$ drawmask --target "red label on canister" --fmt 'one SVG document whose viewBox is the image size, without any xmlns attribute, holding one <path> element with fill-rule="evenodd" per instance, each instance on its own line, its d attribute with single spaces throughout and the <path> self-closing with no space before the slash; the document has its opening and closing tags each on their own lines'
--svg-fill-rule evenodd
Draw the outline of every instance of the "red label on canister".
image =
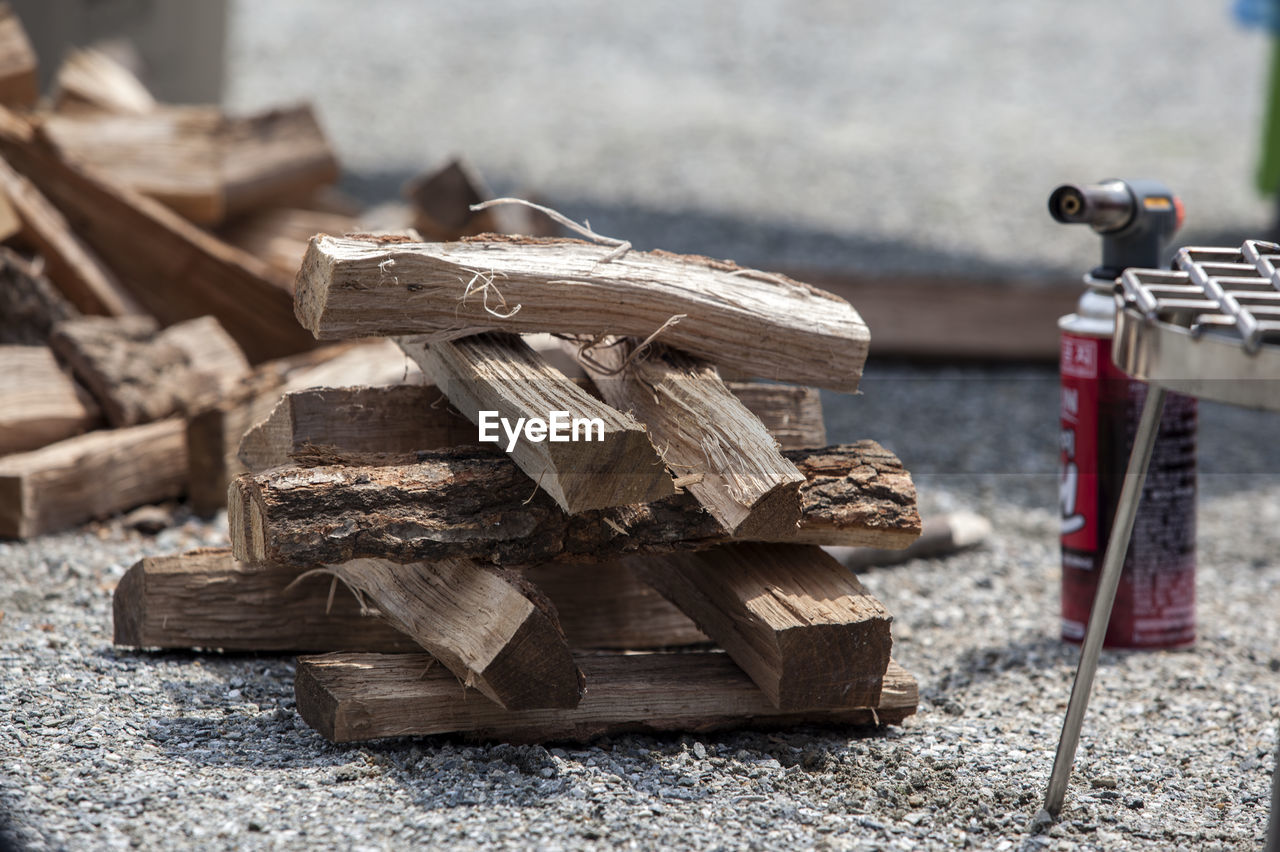
<svg viewBox="0 0 1280 852">
<path fill-rule="evenodd" d="M 1084 636 L 1146 389 L 1111 364 L 1111 339 L 1065 332 L 1061 338 L 1060 489 L 1062 560 L 1062 638 L 1078 642 Z M 1169 393 L 1104 643 L 1105 647 L 1164 648 L 1187 645 L 1195 640 L 1195 604 L 1196 400 Z"/>
</svg>

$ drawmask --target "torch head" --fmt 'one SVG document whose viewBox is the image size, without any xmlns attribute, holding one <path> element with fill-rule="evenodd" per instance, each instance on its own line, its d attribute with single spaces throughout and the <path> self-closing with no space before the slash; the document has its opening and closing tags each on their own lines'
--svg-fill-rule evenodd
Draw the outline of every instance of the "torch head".
<svg viewBox="0 0 1280 852">
<path fill-rule="evenodd" d="M 1096 277 L 1117 278 L 1125 268 L 1136 266 L 1151 268 L 1159 266 L 1164 246 L 1183 223 L 1182 202 L 1164 184 L 1154 181 L 1108 179 L 1095 184 L 1084 185 L 1066 184 L 1055 189 L 1049 199 L 1049 212 L 1057 222 L 1072 224 L 1087 224 L 1103 238 L 1103 265 L 1093 272 Z"/>
</svg>

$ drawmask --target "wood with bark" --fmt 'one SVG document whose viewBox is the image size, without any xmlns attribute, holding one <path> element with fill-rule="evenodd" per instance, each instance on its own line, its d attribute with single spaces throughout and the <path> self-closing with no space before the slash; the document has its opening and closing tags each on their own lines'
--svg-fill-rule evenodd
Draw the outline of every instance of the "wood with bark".
<svg viewBox="0 0 1280 852">
<path fill-rule="evenodd" d="M 187 439 L 191 467 L 189 500 L 193 511 L 202 515 L 209 515 L 226 506 L 228 485 L 233 477 L 245 470 L 238 457 L 239 442 L 249 429 L 269 416 L 286 393 L 312 387 L 355 384 L 378 385 L 421 380 L 421 375 L 389 340 L 377 340 L 353 344 L 333 346 L 261 364 L 219 399 L 188 414 Z"/>
<path fill-rule="evenodd" d="M 235 560 L 229 548 L 209 548 L 176 555 L 144 558 L 127 571 L 114 592 L 115 643 L 134 647 L 205 648 L 269 653 L 291 651 L 318 653 L 337 651 L 394 652 L 421 651 L 421 646 L 377 616 L 375 609 L 362 609 L 355 598 L 332 577 L 318 575 L 302 578 L 302 568 L 273 564 L 250 566 Z M 649 649 L 705 643 L 707 639 L 689 619 L 621 564 L 555 563 L 524 570 L 523 576 L 551 599 L 571 648 Z"/>
<path fill-rule="evenodd" d="M 0 455 L 31 450 L 68 438 L 86 431 L 95 425 L 99 412 L 92 400 L 61 367 L 49 347 L 0 345 Z"/>
<path fill-rule="evenodd" d="M 774 705 L 781 709 L 876 705 L 892 647 L 890 614 L 858 581 L 851 572 L 816 546 L 744 543 L 698 552 L 632 558 L 628 560 L 636 574 L 684 612 L 753 679 Z"/>
<path fill-rule="evenodd" d="M 820 448 L 828 445 L 820 393 L 818 389 L 762 382 L 725 380 L 725 385 L 763 424 L 782 449 Z"/>
<path fill-rule="evenodd" d="M 15 345 L 47 345 L 53 326 L 59 322 L 77 317 L 79 313 L 41 272 L 42 263 L 30 261 L 8 248 L 0 246 L 0 344 Z"/>
<path fill-rule="evenodd" d="M 226 117 L 216 106 L 162 106 L 144 113 L 72 112 L 46 116 L 39 130 L 65 160 L 158 201 L 196 224 L 213 225 L 261 207 L 299 201 L 338 178 L 337 162 L 309 106 L 275 110 L 241 118 Z"/>
<path fill-rule="evenodd" d="M 0 160 L 0 191 L 21 222 L 21 239 L 44 259 L 45 271 L 64 296 L 80 311 L 89 314 L 119 316 L 142 313 L 137 300 L 129 293 L 116 276 L 84 242 L 59 210 L 28 180 L 16 172 L 5 160 Z"/>
<path fill-rule="evenodd" d="M 61 211 L 73 230 L 109 265 L 132 296 L 164 325 L 209 314 L 216 317 L 254 363 L 314 348 L 316 342 L 294 319 L 288 282 L 279 278 L 265 263 L 224 243 L 157 202 L 80 167 L 64 162 L 38 140 L 30 124 L 9 111 L 0 110 L 0 156 L 33 182 Z"/>
<path fill-rule="evenodd" d="M 516 205 L 500 205 L 477 211 L 471 206 L 492 198 L 492 192 L 477 171 L 465 160 L 454 158 L 436 170 L 416 177 L 404 186 L 404 195 L 411 204 L 413 216 L 411 226 L 433 241 L 450 241 L 485 233 L 520 234 L 535 236 L 556 236 L 557 228 L 549 219 L 527 207 Z"/>
<path fill-rule="evenodd" d="M 229 243 L 263 260 L 292 283 L 300 267 L 311 237 L 319 233 L 340 235 L 358 230 L 355 217 L 339 212 L 289 207 L 272 207 L 238 218 L 221 229 L 220 236 Z"/>
<path fill-rule="evenodd" d="M 460 680 L 506 710 L 577 707 L 583 692 L 583 677 L 574 662 L 551 602 L 514 572 L 466 559 L 446 559 L 423 563 L 398 564 L 378 559 L 364 559 L 324 567 L 373 603 L 384 620 L 412 638 Z"/>
<path fill-rule="evenodd" d="M 71 51 L 60 66 L 54 81 L 54 94 L 55 108 L 60 112 L 90 110 L 121 114 L 144 115 L 157 109 L 157 102 L 133 71 L 108 51 L 95 48 L 79 48 Z"/>
<path fill-rule="evenodd" d="M 647 437 L 645 428 L 629 416 L 589 395 L 538 355 L 516 335 L 486 334 L 428 344 L 414 338 L 399 338 L 400 346 L 463 414 L 479 426 L 480 411 L 496 411 L 498 417 L 513 424 L 536 418 L 549 419 L 552 412 L 566 414 L 565 431 L 576 421 L 598 420 L 602 426 L 597 440 L 588 425 L 585 440 L 553 441 L 551 433 L 537 443 L 522 436 L 511 446 L 503 429 L 493 425 L 501 447 L 526 474 L 562 508 L 570 514 L 622 505 L 651 502 L 675 493 L 671 478 Z"/>
<path fill-rule="evenodd" d="M 114 644 L 133 647 L 202 648 L 257 652 L 326 652 L 342 650 L 392 653 L 422 651 L 415 641 L 370 613 L 363 612 L 353 595 L 336 586 L 336 578 L 315 576 L 299 580 L 298 568 L 282 566 L 249 567 L 234 560 L 228 548 L 199 550 L 171 556 L 146 557 L 131 566 L 113 592 Z"/>
<path fill-rule="evenodd" d="M 143 505 L 180 496 L 186 488 L 187 462 L 183 420 L 171 419 L 133 427 L 91 432 L 30 451 L 0 458 L 0 538 L 28 538 Z"/>
<path fill-rule="evenodd" d="M 887 670 L 879 703 L 874 706 L 781 711 L 772 706 L 764 694 L 724 653 L 710 652 L 578 655 L 577 661 L 591 687 L 577 709 L 507 712 L 473 692 L 459 691 L 455 677 L 427 655 L 334 654 L 299 658 L 295 684 L 296 707 L 305 721 L 331 742 L 348 742 L 398 736 L 461 734 L 478 739 L 514 742 L 578 741 L 630 732 L 674 731 L 700 733 L 729 728 L 777 728 L 805 724 L 852 726 L 897 724 L 917 710 L 918 690 L 915 679 L 894 662 Z"/>
<path fill-rule="evenodd" d="M 649 440 L 683 485 L 721 525 L 730 537 L 770 540 L 789 536 L 800 520 L 799 486 L 805 479 L 780 453 L 778 444 L 761 422 L 728 390 L 714 366 L 665 347 L 638 350 L 634 339 L 614 341 L 586 352 L 580 349 L 578 358 L 606 400 L 618 410 L 631 412 L 647 426 Z"/>
<path fill-rule="evenodd" d="M 312 467 L 281 467 L 236 478 L 228 493 L 228 519 L 234 552 L 242 561 L 302 564 L 337 563 L 367 556 L 405 562 L 454 557 L 485 559 L 501 564 L 534 564 L 552 559 L 603 560 L 630 553 L 707 548 L 728 541 L 720 527 L 688 493 L 652 503 L 565 515 L 546 494 L 532 489 L 532 483 L 507 457 L 488 449 L 454 448 L 421 454 L 412 463 L 334 464 Z M 792 542 L 903 547 L 921 532 L 914 487 L 898 459 L 872 441 L 785 454 L 808 479 L 800 490 L 803 521 Z"/>
<path fill-rule="evenodd" d="M 662 330 L 660 342 L 751 376 L 855 392 L 870 341 L 867 327 L 849 303 L 790 279 L 696 256 L 630 251 L 615 257 L 616 249 L 574 240 L 484 236 L 455 243 L 424 243 L 368 237 L 318 237 L 312 241 L 295 286 L 298 319 L 319 338 L 425 334 L 439 341 L 490 331 L 536 332 L 647 337 L 676 317 L 682 318 Z"/>
<path fill-rule="evenodd" d="M 433 385 L 396 385 L 379 387 L 314 388 L 285 394 L 269 415 L 244 433 L 237 455 L 245 470 L 255 472 L 322 454 L 337 456 L 353 453 L 381 453 L 406 454 L 461 445 L 476 445 L 476 428 L 445 400 L 444 395 Z"/>
<path fill-rule="evenodd" d="M 117 317 L 81 317 L 56 325 L 49 343 L 100 403 L 110 425 L 118 427 L 150 422 L 194 409 L 202 399 L 219 399 L 246 375 L 250 368 L 242 351 L 212 316 L 181 322 L 161 331 L 150 316 Z"/>
<path fill-rule="evenodd" d="M 35 106 L 39 96 L 39 85 L 37 73 L 37 57 L 18 16 L 8 2 L 0 3 L 0 104 L 13 107 L 30 108 Z"/>
</svg>

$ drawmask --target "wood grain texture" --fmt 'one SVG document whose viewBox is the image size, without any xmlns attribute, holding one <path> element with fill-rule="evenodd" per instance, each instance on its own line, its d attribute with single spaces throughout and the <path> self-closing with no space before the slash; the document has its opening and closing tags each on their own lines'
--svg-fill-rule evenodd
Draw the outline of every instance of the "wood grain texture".
<svg viewBox="0 0 1280 852">
<path fill-rule="evenodd" d="M 777 443 L 761 422 L 727 388 L 713 365 L 659 345 L 637 354 L 635 339 L 623 339 L 580 353 L 581 363 L 612 407 L 632 413 L 647 426 L 649 440 L 689 493 L 717 520 L 730 537 L 772 539 L 790 536 L 801 518 L 799 487 L 805 478 L 781 455 Z"/>
<path fill-rule="evenodd" d="M 444 341 L 492 330 L 646 337 L 676 315 L 685 317 L 662 332 L 661 342 L 752 376 L 853 392 L 857 387 L 870 338 L 867 328 L 850 304 L 792 280 L 701 257 L 634 251 L 604 263 L 612 249 L 572 240 L 485 237 L 453 243 L 421 243 L 321 236 L 312 241 L 296 284 L 296 311 L 303 324 L 320 338 L 421 334 Z"/>
<path fill-rule="evenodd" d="M 37 58 L 20 20 L 8 2 L 0 4 L 0 103 L 7 106 L 27 108 L 34 107 L 39 96 L 39 86 L 37 74 Z"/>
<path fill-rule="evenodd" d="M 362 559 L 324 568 L 372 602 L 384 620 L 413 639 L 460 680 L 506 710 L 577 707 L 583 692 L 583 681 L 559 625 L 553 604 L 516 573 L 466 559 L 447 559 L 401 565 L 380 559 Z"/>
<path fill-rule="evenodd" d="M 566 515 L 503 455 L 479 449 L 455 448 L 419 454 L 416 463 L 281 467 L 236 478 L 228 492 L 228 519 L 234 552 L 242 561 L 302 564 L 337 563 L 365 557 L 407 562 L 454 557 L 485 559 L 501 564 L 534 564 L 552 559 L 603 560 L 630 553 L 705 548 L 728 541 L 719 526 L 687 493 L 653 503 Z M 794 538 L 809 543 L 904 546 L 921 531 L 913 484 L 894 456 L 872 441 L 814 451 L 789 451 L 787 456 L 809 480 L 800 488 L 802 522 Z"/>
<path fill-rule="evenodd" d="M 132 296 L 164 325 L 209 314 L 216 317 L 254 363 L 314 348 L 314 340 L 294 319 L 287 281 L 279 278 L 265 263 L 224 243 L 158 203 L 81 167 L 62 161 L 36 138 L 32 125 L 10 112 L 0 110 L 0 155 L 36 185 L 60 210 L 73 231 L 109 265 Z"/>
<path fill-rule="evenodd" d="M 114 56 L 103 50 L 92 48 L 78 48 L 70 51 L 59 68 L 54 81 L 54 108 L 60 112 L 89 110 L 132 115 L 144 115 L 155 110 L 158 105 L 154 98 L 134 73 Z"/>
<path fill-rule="evenodd" d="M 457 409 L 479 426 L 479 412 L 489 411 L 513 424 L 537 418 L 548 420 L 553 412 L 563 413 L 569 422 L 598 420 L 601 426 L 598 436 L 587 428 L 586 440 L 553 441 L 549 433 L 537 442 L 520 437 L 512 448 L 502 428 L 494 428 L 501 447 L 519 467 L 568 514 L 629 504 L 651 502 L 675 493 L 672 480 L 641 425 L 629 415 L 594 398 L 544 360 L 515 334 L 486 334 L 430 344 L 414 338 L 399 338 L 399 344 L 444 393 Z"/>
<path fill-rule="evenodd" d="M 20 346 L 0 345 L 0 455 L 31 450 L 77 435 L 93 427 L 99 416 L 97 407 L 92 400 L 61 367 L 48 347 L 40 346 Z"/>
<path fill-rule="evenodd" d="M 338 587 L 330 600 L 332 578 L 317 576 L 299 580 L 300 569 L 282 566 L 249 567 L 234 560 L 228 548 L 199 550 L 171 556 L 146 557 L 133 565 L 121 579 L 113 594 L 114 644 L 133 647 L 198 648 L 261 652 L 329 652 L 342 650 L 391 653 L 422 651 L 418 644 L 371 613 L 363 611 L 352 594 Z"/>
<path fill-rule="evenodd" d="M 758 418 L 782 449 L 820 448 L 828 445 L 820 394 L 817 389 L 772 383 L 726 380 L 725 384 L 733 395 L 738 398 L 747 409 Z"/>
<path fill-rule="evenodd" d="M 219 399 L 246 375 L 250 368 L 242 351 L 212 316 L 181 322 L 161 331 L 149 316 L 124 317 L 82 317 L 57 324 L 51 334 L 50 345 L 97 399 L 111 425 L 118 427 L 150 422 L 195 409 L 202 399 Z"/>
<path fill-rule="evenodd" d="M 186 488 L 187 460 L 182 419 L 170 419 L 140 426 L 91 432 L 32 451 L 0 458 L 0 538 L 28 538 L 120 512 L 143 504 L 179 497 Z"/>
<path fill-rule="evenodd" d="M 875 706 L 892 647 L 890 613 L 846 569 L 816 546 L 744 543 L 698 552 L 632 558 L 627 561 L 636 574 L 684 612 L 753 679 L 776 708 L 796 710 L 818 707 Z"/>
<path fill-rule="evenodd" d="M 778 711 L 727 655 L 714 652 L 578 655 L 577 661 L 591 687 L 576 710 L 505 711 L 473 692 L 459 690 L 454 676 L 426 655 L 335 654 L 299 658 L 295 684 L 296 707 L 305 721 L 331 742 L 350 742 L 388 737 L 461 734 L 470 738 L 513 742 L 588 741 L 596 737 L 632 732 L 677 731 L 699 733 L 729 728 L 777 728 L 807 724 L 853 726 L 897 724 L 916 711 L 919 690 L 913 677 L 895 663 L 886 672 L 880 702 L 874 707 Z"/>
<path fill-rule="evenodd" d="M 39 266 L 6 247 L 0 247 L 0 344 L 15 345 L 47 345 L 52 328 L 56 323 L 76 317 L 79 313 L 65 296 L 61 294 L 43 274 Z"/>
</svg>

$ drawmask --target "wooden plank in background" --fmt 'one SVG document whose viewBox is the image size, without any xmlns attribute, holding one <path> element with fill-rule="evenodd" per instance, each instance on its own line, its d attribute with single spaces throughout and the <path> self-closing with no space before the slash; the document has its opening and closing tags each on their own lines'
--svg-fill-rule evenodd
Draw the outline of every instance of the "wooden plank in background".
<svg viewBox="0 0 1280 852">
<path fill-rule="evenodd" d="M 39 95 L 39 86 L 37 74 L 37 57 L 18 17 L 8 2 L 0 3 L 0 104 L 15 107 L 30 108 L 35 106 Z"/>
<path fill-rule="evenodd" d="M 31 450 L 80 434 L 93 426 L 98 418 L 98 409 L 92 400 L 61 367 L 48 347 L 0 345 L 0 413 L 0 455 Z"/>
</svg>

